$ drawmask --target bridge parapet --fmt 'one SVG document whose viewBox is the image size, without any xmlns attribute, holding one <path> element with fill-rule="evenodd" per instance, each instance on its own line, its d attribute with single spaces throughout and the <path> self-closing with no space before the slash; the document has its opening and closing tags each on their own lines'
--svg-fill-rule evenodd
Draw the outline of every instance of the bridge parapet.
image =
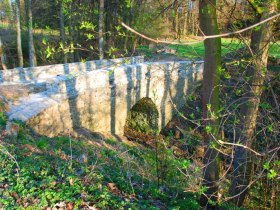
<svg viewBox="0 0 280 210">
<path fill-rule="evenodd" d="M 144 62 L 144 56 L 136 56 L 134 57 L 129 57 L 113 59 L 96 60 L 84 62 L 71 63 L 63 64 L 58 64 L 46 66 L 42 66 L 25 68 L 18 68 L 0 71 L 0 84 L 2 83 L 6 84 L 11 83 L 17 83 L 38 82 L 44 82 L 50 78 L 54 78 L 58 75 L 75 75 L 86 72 L 99 69 L 107 68 L 111 66 L 115 66 L 127 64 L 133 64 L 140 63 Z"/>
<path fill-rule="evenodd" d="M 54 136 L 67 131 L 71 130 L 76 127 L 83 127 L 92 131 L 103 132 L 109 132 L 122 135 L 127 115 L 132 107 L 141 99 L 145 97 L 151 98 L 159 112 L 159 128 L 164 127 L 174 114 L 174 105 L 180 108 L 185 102 L 184 97 L 188 95 L 193 87 L 202 77 L 203 62 L 179 61 L 175 62 L 166 62 L 140 63 L 116 65 L 93 71 L 87 71 L 77 74 L 68 74 L 56 76 L 46 81 L 46 86 L 44 91 L 20 98 L 12 105 L 9 114 L 9 120 L 19 120 L 24 122 L 31 127 L 38 133 L 49 136 Z"/>
</svg>

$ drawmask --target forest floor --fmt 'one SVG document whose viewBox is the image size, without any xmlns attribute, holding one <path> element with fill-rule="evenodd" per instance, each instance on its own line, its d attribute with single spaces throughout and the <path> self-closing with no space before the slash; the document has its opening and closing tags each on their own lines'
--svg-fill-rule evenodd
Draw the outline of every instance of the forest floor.
<svg viewBox="0 0 280 210">
<path fill-rule="evenodd" d="M 49 209 L 53 208 L 60 209 L 178 209 L 198 209 L 198 204 L 196 200 L 198 194 L 185 192 L 186 189 L 194 188 L 198 180 L 191 180 L 185 176 L 184 172 L 180 173 L 179 169 L 183 171 L 190 167 L 189 173 L 198 174 L 199 170 L 195 164 L 179 156 L 174 156 L 173 149 L 163 149 L 163 143 L 159 154 L 156 148 L 130 141 L 123 137 L 93 133 L 84 129 L 79 129 L 66 136 L 51 138 L 35 135 L 22 125 L 19 124 L 19 130 L 16 136 L 8 136 L 4 127 L 5 123 L 4 115 L 0 123 L 2 124 L 0 146 L 0 209 Z"/>
<path fill-rule="evenodd" d="M 203 190 L 200 186 L 201 168 L 201 140 L 200 131 L 180 117 L 176 117 L 160 133 L 167 138 L 161 138 L 150 136 L 151 141 L 132 141 L 123 136 L 95 133 L 82 128 L 76 130 L 68 135 L 52 138 L 48 138 L 34 133 L 23 124 L 16 122 L 14 127 L 17 131 L 12 135 L 8 135 L 6 128 L 7 119 L 2 111 L 0 117 L 0 209 L 135 209 L 199 209 L 198 200 Z M 194 92 L 188 98 L 189 105 L 180 113 L 192 119 L 201 118 L 200 95 Z M 222 209 L 232 209 L 228 204 L 221 203 Z"/>
</svg>

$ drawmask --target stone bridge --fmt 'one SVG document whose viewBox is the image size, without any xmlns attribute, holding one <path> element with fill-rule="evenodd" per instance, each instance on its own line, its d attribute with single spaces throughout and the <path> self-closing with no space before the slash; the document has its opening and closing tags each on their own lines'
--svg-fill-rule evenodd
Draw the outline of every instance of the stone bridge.
<svg viewBox="0 0 280 210">
<path fill-rule="evenodd" d="M 0 71 L 0 94 L 6 90 L 11 91 L 19 89 L 25 89 L 27 91 L 9 99 L 9 107 L 8 116 L 10 121 L 17 120 L 24 122 L 37 133 L 51 137 L 70 131 L 74 128 L 82 127 L 95 132 L 109 132 L 115 134 L 123 134 L 125 122 L 128 114 L 132 107 L 141 99 L 146 97 L 151 99 L 157 108 L 159 113 L 158 128 L 164 127 L 172 117 L 175 112 L 175 107 L 180 108 L 185 102 L 185 98 L 191 90 L 195 83 L 202 78 L 203 62 L 181 61 L 171 62 L 145 62 L 142 56 L 135 57 L 78 63 L 62 64 L 29 68 L 13 69 L 4 71 Z M 14 95 L 10 91 L 10 95 Z"/>
</svg>

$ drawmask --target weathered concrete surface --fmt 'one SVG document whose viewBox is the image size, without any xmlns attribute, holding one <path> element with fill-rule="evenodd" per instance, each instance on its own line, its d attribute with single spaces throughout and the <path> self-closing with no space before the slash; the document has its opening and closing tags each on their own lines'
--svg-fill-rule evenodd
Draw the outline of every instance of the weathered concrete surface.
<svg viewBox="0 0 280 210">
<path fill-rule="evenodd" d="M 143 56 L 134 56 L 136 57 L 119 58 L 115 59 L 103 60 L 95 60 L 91 61 L 74 63 L 60 64 L 45 66 L 34 67 L 26 68 L 18 68 L 0 71 L 0 83 L 15 83 L 40 82 L 44 82 L 49 79 L 55 77 L 59 75 L 70 75 L 74 76 L 80 73 L 108 67 L 112 66 L 116 66 L 126 64 L 131 64 L 142 63 L 144 60 Z"/>
<path fill-rule="evenodd" d="M 43 92 L 33 94 L 23 97 L 12 103 L 8 114 L 10 120 L 20 120 L 25 122 L 38 133 L 49 136 L 53 136 L 70 131 L 76 127 L 83 127 L 92 131 L 101 132 L 110 132 L 114 134 L 123 134 L 126 119 L 128 113 L 134 104 L 142 98 L 147 97 L 151 99 L 157 107 L 159 114 L 159 128 L 164 127 L 171 118 L 174 113 L 174 108 L 170 100 L 179 108 L 185 103 L 184 98 L 193 86 L 202 76 L 203 62 L 193 63 L 189 61 L 175 62 L 135 63 L 130 65 L 122 63 L 122 65 L 117 65 L 93 71 L 83 71 L 76 75 L 70 74 L 59 75 L 45 80 L 45 88 Z"/>
</svg>

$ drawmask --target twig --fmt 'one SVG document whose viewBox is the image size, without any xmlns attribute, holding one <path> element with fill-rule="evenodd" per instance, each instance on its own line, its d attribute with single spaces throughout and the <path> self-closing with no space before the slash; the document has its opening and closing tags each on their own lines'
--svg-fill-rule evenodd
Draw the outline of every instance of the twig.
<svg viewBox="0 0 280 210">
<path fill-rule="evenodd" d="M 158 44 L 158 43 L 169 44 L 178 44 L 189 45 L 201 42 L 203 41 L 203 39 L 198 41 L 188 42 L 173 42 L 162 40 L 160 40 L 154 39 L 138 32 L 127 25 L 125 23 L 121 22 L 121 25 L 133 33 L 147 40 L 154 42 Z"/>
<path fill-rule="evenodd" d="M 249 188 L 256 182 L 260 179 L 266 170 L 267 169 L 263 169 L 260 173 L 256 178 L 257 179 L 252 180 L 242 191 L 235 195 L 228 197 L 227 197 L 223 200 L 227 201 L 231 200 L 236 197 L 243 193 Z M 277 153 L 276 151 L 272 156 L 268 162 L 269 163 L 271 162 L 274 157 Z"/>
<path fill-rule="evenodd" d="M 5 148 L 7 147 L 4 147 L 1 143 L 0 146 L 1 147 L 3 148 L 0 148 L 0 150 L 2 153 L 7 155 L 16 165 L 18 169 L 17 172 L 18 173 L 20 169 L 20 167 L 17 161 L 13 155 Z"/>
<path fill-rule="evenodd" d="M 70 146 L 69 144 L 70 148 L 70 168 L 72 169 L 73 153 L 72 155 L 72 142 L 70 134 L 70 132 L 68 129 L 69 135 L 68 133 L 69 142 Z"/>
<path fill-rule="evenodd" d="M 264 155 L 257 152 L 249 147 L 245 145 L 234 143 L 225 142 L 221 140 L 216 140 L 222 145 L 228 145 L 242 147 L 249 150 L 250 151 L 259 156 L 264 156 Z"/>
</svg>

